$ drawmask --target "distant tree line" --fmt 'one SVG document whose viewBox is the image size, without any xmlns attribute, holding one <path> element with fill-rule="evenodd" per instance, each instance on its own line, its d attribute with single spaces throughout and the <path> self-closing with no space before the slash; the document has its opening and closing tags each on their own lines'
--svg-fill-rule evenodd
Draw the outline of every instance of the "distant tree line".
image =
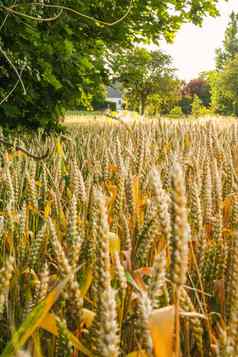
<svg viewBox="0 0 238 357">
<path fill-rule="evenodd" d="M 211 90 L 210 85 L 205 75 L 186 83 L 178 79 L 170 56 L 164 53 L 159 49 L 152 51 L 145 48 L 137 47 L 119 51 L 113 57 L 111 63 L 112 79 L 121 83 L 123 91 L 124 103 L 127 109 L 137 111 L 143 115 L 144 113 L 152 115 L 166 115 L 177 116 L 194 114 L 195 116 L 207 113 L 210 107 L 211 101 Z"/>
<path fill-rule="evenodd" d="M 202 73 L 200 78 L 190 81 L 182 90 L 182 98 L 180 104 L 184 113 L 188 113 L 192 112 L 192 100 L 196 94 L 200 101 L 200 110 L 204 111 L 204 106 L 212 113 L 223 115 L 238 116 L 238 14 L 231 12 L 230 19 L 225 34 L 222 48 L 216 49 L 216 67 L 214 70 Z"/>
<path fill-rule="evenodd" d="M 217 50 L 216 57 L 216 70 L 207 73 L 207 79 L 210 85 L 211 91 L 211 106 L 212 110 L 220 114 L 231 115 L 238 116 L 238 14 L 232 12 L 230 16 L 230 21 L 226 30 L 222 48 Z"/>
<path fill-rule="evenodd" d="M 139 47 L 119 52 L 114 56 L 113 71 L 116 80 L 118 80 L 123 84 L 125 101 L 128 108 L 153 115 L 158 114 L 175 116 L 188 115 L 192 114 L 198 116 L 213 113 L 223 115 L 229 115 L 238 116 L 238 14 L 232 12 L 230 16 L 230 20 L 226 30 L 222 48 L 216 50 L 216 68 L 212 71 L 201 73 L 199 77 L 191 80 L 187 83 L 178 80 L 175 75 L 175 70 L 172 65 L 172 60 L 170 57 L 159 50 L 151 51 Z"/>
</svg>

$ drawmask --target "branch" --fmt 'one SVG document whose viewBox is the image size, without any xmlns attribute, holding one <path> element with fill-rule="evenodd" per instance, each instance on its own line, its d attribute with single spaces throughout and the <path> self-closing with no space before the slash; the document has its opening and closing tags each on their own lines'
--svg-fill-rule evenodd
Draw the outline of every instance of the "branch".
<svg viewBox="0 0 238 357">
<path fill-rule="evenodd" d="M 41 156 L 37 156 L 31 153 L 25 149 L 19 146 L 15 146 L 14 144 L 8 142 L 3 139 L 0 138 L 0 143 L 1 143 L 9 147 L 13 148 L 17 151 L 20 151 L 24 153 L 28 156 L 36 160 L 42 160 L 46 159 L 49 155 L 50 153 L 50 149 L 48 148 L 46 152 L 46 153 Z"/>
<path fill-rule="evenodd" d="M 1 8 L 7 11 L 9 12 L 7 13 L 12 13 L 16 15 L 20 16 L 36 21 L 43 22 L 47 22 L 54 21 L 59 18 L 62 14 L 63 13 L 63 9 L 60 9 L 59 13 L 56 15 L 52 17 L 46 18 L 40 18 L 25 14 L 25 13 L 19 11 L 13 10 L 13 7 L 15 7 L 18 5 L 14 5 L 10 7 L 7 7 L 2 5 L 0 8 L 1 10 Z M 37 4 L 42 6 L 44 4 Z M 31 4 L 33 5 L 37 5 L 35 4 Z"/>
<path fill-rule="evenodd" d="M 7 13 L 4 19 L 3 20 L 3 21 L 0 27 L 0 33 L 2 31 L 3 27 L 4 27 L 6 22 L 9 15 L 9 13 Z M 16 0 L 15 1 L 14 5 L 16 5 Z"/>
<path fill-rule="evenodd" d="M 6 51 L 3 50 L 1 46 L 0 47 L 0 52 L 5 58 L 10 65 L 13 69 L 17 76 L 19 81 L 20 82 L 23 89 L 24 96 L 27 92 L 26 91 L 25 86 L 22 80 L 21 76 L 16 67 L 8 56 L 6 52 Z"/>
<path fill-rule="evenodd" d="M 3 6 L 0 6 L 0 10 L 2 8 L 14 14 L 28 18 L 39 21 L 53 21 L 51 20 L 55 18 L 48 18 L 50 19 L 44 18 L 39 18 L 31 16 L 19 11 L 12 9 L 17 7 L 18 6 L 38 6 L 48 8 L 60 9 L 61 11 L 65 11 L 70 12 L 84 18 L 99 24 L 106 26 L 113 26 L 123 21 L 129 14 L 132 8 L 133 4 L 133 0 L 130 0 L 129 6 L 125 14 L 120 18 L 111 23 L 100 20 L 82 13 L 72 8 L 66 6 L 60 5 L 40 3 L 22 4 L 14 5 L 10 7 Z M 59 17 L 58 15 L 56 18 Z"/>
<path fill-rule="evenodd" d="M 6 22 L 9 15 L 9 13 L 7 13 L 4 19 L 3 20 L 3 21 L 0 27 L 0 32 L 2 30 Z"/>
<path fill-rule="evenodd" d="M 4 102 L 8 100 L 8 99 L 15 90 L 17 87 L 20 81 L 19 78 L 13 87 L 5 97 L 0 101 L 0 105 L 2 105 Z M 20 73 L 20 77 L 21 76 L 26 66 L 27 65 L 24 65 Z"/>
</svg>

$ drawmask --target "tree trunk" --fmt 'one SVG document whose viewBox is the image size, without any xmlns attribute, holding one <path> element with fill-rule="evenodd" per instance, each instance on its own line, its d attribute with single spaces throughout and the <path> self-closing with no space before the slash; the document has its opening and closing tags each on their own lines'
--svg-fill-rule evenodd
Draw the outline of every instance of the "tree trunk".
<svg viewBox="0 0 238 357">
<path fill-rule="evenodd" d="M 140 114 L 143 115 L 144 115 L 146 103 L 146 97 L 143 95 L 141 95 L 140 108 Z"/>
<path fill-rule="evenodd" d="M 233 101 L 233 114 L 236 116 L 238 116 L 238 106 L 236 101 Z"/>
</svg>

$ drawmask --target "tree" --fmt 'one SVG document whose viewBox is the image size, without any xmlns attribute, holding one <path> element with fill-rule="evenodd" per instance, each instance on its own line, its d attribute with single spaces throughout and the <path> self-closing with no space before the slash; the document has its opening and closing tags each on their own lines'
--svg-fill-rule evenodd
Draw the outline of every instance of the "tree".
<svg viewBox="0 0 238 357">
<path fill-rule="evenodd" d="M 211 95 L 211 110 L 216 113 L 224 115 L 237 115 L 237 101 L 236 78 L 238 74 L 237 67 L 238 45 L 238 14 L 232 12 L 230 16 L 230 20 L 226 29 L 223 43 L 223 47 L 216 51 L 216 70 L 208 72 L 206 75 L 209 83 Z"/>
<path fill-rule="evenodd" d="M 200 99 L 201 100 L 203 105 L 207 107 L 210 105 L 211 96 L 209 83 L 205 79 L 201 78 L 195 78 L 197 79 L 193 79 L 186 84 L 182 89 L 182 96 L 189 97 L 193 100 L 194 96 L 197 95 Z"/>
<path fill-rule="evenodd" d="M 66 108 L 80 106 L 88 107 L 92 96 L 98 89 L 105 76 L 103 57 L 105 47 L 102 40 L 89 38 L 86 42 L 87 34 L 86 28 L 83 36 L 81 27 L 76 31 L 78 20 L 66 14 L 56 22 L 39 22 L 11 15 L 7 19 L 7 21 L 0 34 L 0 40 L 5 53 L 0 59 L 0 97 L 2 102 L 0 108 L 0 124 L 8 124 L 13 127 L 22 124 L 31 127 L 39 127 L 54 126 L 58 118 L 63 115 Z M 21 77 L 25 87 L 24 93 L 10 61 L 18 68 L 18 72 L 22 73 Z M 8 99 L 4 100 L 10 93 L 15 83 L 19 83 L 14 92 Z M 33 9 L 30 14 L 35 17 Z M 51 16 L 45 13 L 41 16 Z"/>
<path fill-rule="evenodd" d="M 178 103 L 181 108 L 183 113 L 186 115 L 187 115 L 191 114 L 192 108 L 192 97 L 184 95 L 183 94 L 179 102 L 180 103 Z"/>
<path fill-rule="evenodd" d="M 222 70 L 227 62 L 235 57 L 238 52 L 238 15 L 234 12 L 232 12 L 230 16 L 230 21 L 225 32 L 225 37 L 223 43 L 223 48 L 217 49 L 216 54 L 216 66 L 218 70 Z"/>
<path fill-rule="evenodd" d="M 151 115 L 164 114 L 162 115 L 170 113 L 171 109 L 178 104 L 181 97 L 180 92 L 180 88 L 181 84 L 179 80 L 175 78 L 171 77 L 167 77 L 166 81 L 164 81 L 163 87 L 159 88 L 158 89 L 158 93 L 157 91 L 154 93 L 148 96 L 147 104 L 146 108 L 146 112 Z"/>
<path fill-rule="evenodd" d="M 210 108 L 213 113 L 215 113 L 223 115 L 230 115 L 232 112 L 232 105 L 231 101 L 224 97 L 224 93 L 221 84 L 221 79 L 223 71 L 219 71 L 213 70 L 215 71 L 211 71 L 207 72 L 207 79 L 209 83 L 210 87 L 211 95 L 211 104 Z"/>
<path fill-rule="evenodd" d="M 80 105 L 85 107 L 89 106 L 91 101 L 102 82 L 107 83 L 107 75 L 104 64 L 105 52 L 109 50 L 114 52 L 119 48 L 129 47 L 133 42 L 148 41 L 158 42 L 162 35 L 170 41 L 182 22 L 189 21 L 200 24 L 204 16 L 217 14 L 215 7 L 217 1 L 209 0 L 198 0 L 194 1 L 182 0 L 178 1 L 168 0 L 162 2 L 157 0 L 117 0 L 102 0 L 83 1 L 73 0 L 37 1 L 33 2 L 9 0 L 1 0 L 0 5 L 0 99 L 1 106 L 0 111 L 1 124 L 8 123 L 13 126 L 23 123 L 31 127 L 53 125 L 66 108 Z"/>
<path fill-rule="evenodd" d="M 165 80 L 158 93 L 159 93 L 161 103 L 160 106 L 160 113 L 163 114 L 169 114 L 173 107 L 174 107 L 178 105 L 180 100 L 181 100 L 181 90 L 180 92 L 181 86 L 181 81 L 176 78 L 176 77 L 172 76 L 168 76 Z"/>
<path fill-rule="evenodd" d="M 223 101 L 226 105 L 225 110 L 226 110 L 226 114 L 232 114 L 237 116 L 238 114 L 238 53 L 234 58 L 226 64 L 223 71 L 220 75 L 219 80 L 219 87 L 222 94 Z"/>
<path fill-rule="evenodd" d="M 112 66 L 115 78 L 120 82 L 121 82 L 126 92 L 131 108 L 139 111 L 143 115 L 148 104 L 149 98 L 156 94 L 164 95 L 166 88 L 171 80 L 174 70 L 171 64 L 171 57 L 159 50 L 150 52 L 144 48 L 139 47 L 135 47 L 128 51 L 123 51 L 115 57 Z"/>
<path fill-rule="evenodd" d="M 180 106 L 176 106 L 172 108 L 169 114 L 169 117 L 174 118 L 179 118 L 183 117 L 183 113 L 184 114 Z"/>
<path fill-rule="evenodd" d="M 202 104 L 202 102 L 198 96 L 196 94 L 193 99 L 192 106 L 192 115 L 196 118 L 198 118 L 203 112 L 203 108 L 204 108 Z"/>
</svg>

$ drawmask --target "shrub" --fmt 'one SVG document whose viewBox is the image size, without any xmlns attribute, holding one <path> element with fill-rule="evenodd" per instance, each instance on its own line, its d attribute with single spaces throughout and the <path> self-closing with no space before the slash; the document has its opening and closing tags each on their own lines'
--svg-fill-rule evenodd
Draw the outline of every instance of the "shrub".
<svg viewBox="0 0 238 357">
<path fill-rule="evenodd" d="M 196 95 L 195 94 L 192 104 L 192 115 L 197 118 L 200 116 L 202 116 L 206 114 L 207 114 L 207 110 L 206 107 L 203 106 L 202 103 L 201 99 Z"/>
<path fill-rule="evenodd" d="M 178 118 L 183 116 L 184 115 L 182 110 L 180 106 L 174 106 L 176 107 L 172 108 L 169 114 L 169 117 L 174 118 Z"/>
</svg>

